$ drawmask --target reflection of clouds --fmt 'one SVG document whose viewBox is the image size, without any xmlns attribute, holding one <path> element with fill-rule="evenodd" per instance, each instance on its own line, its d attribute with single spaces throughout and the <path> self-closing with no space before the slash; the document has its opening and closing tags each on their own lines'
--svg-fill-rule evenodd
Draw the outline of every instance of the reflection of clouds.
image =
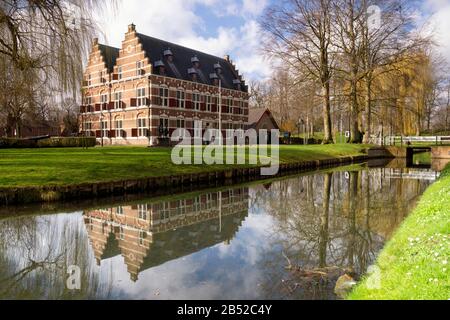
<svg viewBox="0 0 450 320">
<path fill-rule="evenodd" d="M 122 257 L 116 257 L 103 261 L 98 271 L 101 275 L 102 281 L 112 281 L 115 293 L 112 298 L 149 299 L 229 299 L 256 298 L 260 297 L 258 285 L 263 277 L 263 271 L 258 263 L 265 251 L 270 249 L 270 243 L 260 240 L 266 237 L 274 219 L 267 215 L 256 215 L 250 214 L 236 236 L 229 245 L 223 243 L 190 255 L 141 272 L 136 283 L 131 281 Z"/>
<path fill-rule="evenodd" d="M 108 273 L 113 272 L 114 299 L 126 298 L 131 299 L 236 299 L 244 297 L 257 297 L 254 286 L 259 277 L 259 273 L 250 265 L 246 263 L 242 264 L 236 262 L 236 258 L 233 254 L 219 257 L 219 252 L 222 244 L 187 257 L 178 259 L 145 271 L 139 275 L 139 279 L 136 283 L 132 282 L 121 258 L 116 257 L 104 262 L 98 272 L 103 273 L 102 280 L 109 279 Z"/>
<path fill-rule="evenodd" d="M 65 252 L 65 261 L 69 264 L 77 264 L 77 259 L 85 275 L 82 286 L 90 288 L 80 298 L 147 299 L 254 299 L 280 297 L 279 286 L 284 275 L 286 262 L 281 253 L 284 248 L 287 254 L 292 256 L 292 262 L 316 268 L 319 260 L 319 244 L 323 196 L 323 177 L 319 174 L 309 177 L 297 177 L 272 183 L 269 191 L 260 185 L 249 190 L 250 204 L 249 214 L 229 244 L 221 243 L 198 251 L 141 272 L 136 282 L 132 282 L 123 256 L 119 255 L 102 261 L 100 266 L 96 266 L 93 249 L 89 241 L 84 218 L 80 213 L 20 218 L 20 223 L 0 221 L 0 226 L 3 251 L 0 258 L 7 259 L 13 271 L 26 267 L 31 247 L 32 258 L 44 259 L 50 251 L 54 256 Z M 382 179 L 373 173 L 381 174 L 381 170 L 372 170 L 370 176 L 372 181 L 370 199 L 376 206 L 366 218 L 362 191 L 358 189 L 357 197 L 353 200 L 356 204 L 355 221 L 350 216 L 348 198 L 349 183 L 342 173 L 334 174 L 331 195 L 331 206 L 328 218 L 328 232 L 325 236 L 327 250 L 325 258 L 330 265 L 345 265 L 350 258 L 358 258 L 358 250 L 365 250 L 363 264 L 373 259 L 372 252 L 378 252 L 384 242 L 382 235 L 389 233 L 403 217 L 405 208 L 398 206 L 407 204 L 425 189 L 428 184 L 418 184 L 414 181 L 407 181 Z M 39 294 L 39 280 L 60 277 L 57 282 L 51 283 L 60 286 L 59 291 L 64 290 L 65 281 L 64 274 L 53 276 L 39 271 L 20 285 Z M 361 174 L 360 182 L 363 186 L 367 176 Z M 172 250 L 177 247 L 176 236 L 173 242 Z M 370 243 L 366 241 L 367 234 L 371 236 Z M 97 286 L 110 290 L 96 290 Z M 11 236 L 4 235 L 7 230 Z"/>
</svg>

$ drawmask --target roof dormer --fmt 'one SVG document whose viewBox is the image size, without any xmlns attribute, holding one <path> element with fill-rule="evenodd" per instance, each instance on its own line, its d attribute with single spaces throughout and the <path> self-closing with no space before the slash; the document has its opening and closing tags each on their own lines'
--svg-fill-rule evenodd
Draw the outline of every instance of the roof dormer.
<svg viewBox="0 0 450 320">
<path fill-rule="evenodd" d="M 188 74 L 189 76 L 192 80 L 193 81 L 197 81 L 198 75 L 198 71 L 194 68 L 189 68 L 188 70 Z"/>
<path fill-rule="evenodd" d="M 164 76 L 166 74 L 165 69 L 165 65 L 163 61 L 161 60 L 159 60 L 154 63 L 154 66 L 157 71 L 158 70 L 159 75 L 163 75 Z"/>
<path fill-rule="evenodd" d="M 173 62 L 173 54 L 171 49 L 170 48 L 166 48 L 168 49 L 164 50 L 164 54 L 163 52 L 165 58 L 170 62 Z"/>
<path fill-rule="evenodd" d="M 191 62 L 195 69 L 196 68 L 198 69 L 200 66 L 200 62 L 199 58 L 195 55 L 195 56 L 191 58 Z"/>
</svg>

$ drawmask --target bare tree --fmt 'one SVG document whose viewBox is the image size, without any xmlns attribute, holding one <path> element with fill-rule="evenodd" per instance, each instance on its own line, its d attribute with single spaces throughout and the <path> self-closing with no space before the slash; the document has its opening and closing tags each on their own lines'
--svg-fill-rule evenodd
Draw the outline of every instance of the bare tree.
<svg viewBox="0 0 450 320">
<path fill-rule="evenodd" d="M 70 89 L 74 92 L 78 90 L 80 81 L 82 77 L 82 60 L 85 56 L 93 34 L 97 30 L 93 17 L 94 9 L 102 6 L 106 2 L 102 0 L 75 0 L 17 1 L 1 1 L 0 6 L 0 53 L 3 59 L 9 60 L 17 70 L 26 71 L 32 69 L 38 69 L 51 75 L 63 89 Z"/>
<path fill-rule="evenodd" d="M 322 114 L 324 126 L 324 144 L 332 142 L 330 90 L 330 82 L 332 75 L 333 60 L 331 56 L 331 0 L 325 0 L 311 1 L 307 0 L 287 0 L 279 4 L 274 4 L 268 8 L 261 22 L 262 28 L 269 34 L 264 46 L 266 54 L 282 61 L 295 71 L 303 81 L 310 80 L 315 81 L 321 86 L 322 106 Z"/>
</svg>

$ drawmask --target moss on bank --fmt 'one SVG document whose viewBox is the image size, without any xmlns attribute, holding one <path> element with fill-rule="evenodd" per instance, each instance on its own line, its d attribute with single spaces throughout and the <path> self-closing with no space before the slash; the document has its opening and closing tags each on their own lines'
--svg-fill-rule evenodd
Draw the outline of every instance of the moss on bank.
<svg viewBox="0 0 450 320">
<path fill-rule="evenodd" d="M 440 179 L 426 191 L 417 207 L 406 220 L 379 256 L 375 270 L 362 281 L 348 297 L 352 300 L 446 300 L 450 298 L 450 164 L 442 174 Z"/>
</svg>

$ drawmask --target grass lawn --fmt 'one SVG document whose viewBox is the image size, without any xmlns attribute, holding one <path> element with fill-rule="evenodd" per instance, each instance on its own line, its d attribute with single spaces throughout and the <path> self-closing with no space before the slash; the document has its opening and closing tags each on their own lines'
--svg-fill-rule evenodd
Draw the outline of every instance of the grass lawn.
<svg viewBox="0 0 450 320">
<path fill-rule="evenodd" d="M 171 160 L 171 148 L 121 147 L 98 147 L 86 150 L 77 148 L 51 149 L 10 149 L 0 150 L 0 188 L 51 185 L 67 185 L 84 183 L 118 181 L 120 180 L 193 173 L 221 170 L 237 166 L 219 165 L 174 165 Z M 284 163 L 314 160 L 321 160 L 349 156 L 355 156 L 364 154 L 364 149 L 368 146 L 343 144 L 339 145 L 280 146 L 280 162 Z"/>
<path fill-rule="evenodd" d="M 381 273 L 379 288 L 372 286 L 376 281 L 376 272 L 369 276 L 353 291 L 349 298 L 355 300 L 446 300 L 450 299 L 450 165 L 448 165 L 442 177 L 426 191 L 415 211 L 408 217 L 399 230 L 389 242 L 379 257 L 377 263 Z"/>
</svg>

